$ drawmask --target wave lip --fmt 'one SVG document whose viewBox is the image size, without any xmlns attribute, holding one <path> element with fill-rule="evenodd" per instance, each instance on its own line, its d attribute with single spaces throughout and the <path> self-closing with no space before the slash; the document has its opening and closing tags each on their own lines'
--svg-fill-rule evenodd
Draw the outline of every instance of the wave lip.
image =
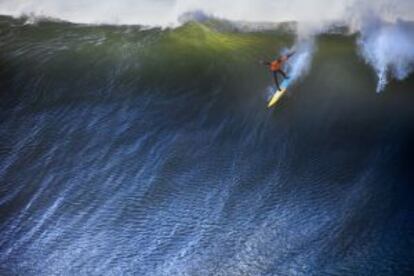
<svg viewBox="0 0 414 276">
<path fill-rule="evenodd" d="M 258 0 L 253 6 L 250 0 L 243 0 L 225 3 L 219 0 L 165 0 L 161 1 L 143 0 L 136 1 L 130 0 L 101 0 L 98 5 L 96 1 L 80 0 L 67 1 L 63 0 L 27 0 L 23 1 L 3 0 L 0 4 L 0 14 L 18 17 L 23 15 L 37 17 L 54 18 L 75 23 L 159 26 L 167 27 L 177 25 L 181 16 L 191 11 L 202 11 L 206 14 L 233 21 L 268 22 L 283 22 L 287 21 L 310 22 L 343 21 L 351 15 L 359 14 L 361 10 L 371 10 L 380 17 L 388 20 L 398 18 L 409 20 L 414 20 L 414 2 L 409 0 L 400 0 L 396 1 L 384 0 L 380 1 L 368 0 L 333 1 L 325 0 L 306 1 L 298 0 L 284 0 L 276 2 L 271 0 Z"/>
</svg>

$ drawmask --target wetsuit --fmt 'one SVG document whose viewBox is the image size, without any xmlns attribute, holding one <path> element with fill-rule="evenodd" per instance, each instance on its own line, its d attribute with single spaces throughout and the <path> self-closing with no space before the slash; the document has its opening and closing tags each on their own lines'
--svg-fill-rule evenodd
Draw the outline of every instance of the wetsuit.
<svg viewBox="0 0 414 276">
<path fill-rule="evenodd" d="M 271 62 L 265 62 L 264 64 L 268 66 L 273 75 L 274 80 L 278 90 L 281 90 L 279 84 L 278 78 L 277 75 L 278 73 L 282 75 L 284 79 L 288 78 L 288 77 L 284 71 L 282 69 L 283 64 L 295 53 L 293 51 L 293 53 L 283 56 L 278 59 Z"/>
<path fill-rule="evenodd" d="M 285 56 L 271 62 L 265 62 L 265 64 L 269 66 L 270 71 L 272 72 L 275 83 L 278 90 L 280 90 L 280 88 L 277 74 L 279 73 L 280 74 L 284 77 L 282 78 L 288 78 L 286 74 L 282 69 L 282 67 L 284 63 L 288 58 L 288 56 Z"/>
</svg>

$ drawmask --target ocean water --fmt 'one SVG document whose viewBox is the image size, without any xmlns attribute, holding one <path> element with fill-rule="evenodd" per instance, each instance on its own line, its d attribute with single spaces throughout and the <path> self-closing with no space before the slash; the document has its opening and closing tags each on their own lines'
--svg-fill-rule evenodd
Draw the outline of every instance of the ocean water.
<svg viewBox="0 0 414 276">
<path fill-rule="evenodd" d="M 296 36 L 286 28 L 244 31 L 219 21 L 191 22 L 174 29 L 145 28 L 137 26 L 83 25 L 46 21 L 28 24 L 22 19 L 0 18 L 0 275 L 410 275 L 414 269 L 414 236 L 413 171 L 414 159 L 414 80 L 412 76 L 401 82 L 391 81 L 383 93 L 376 94 L 376 75 L 359 55 L 354 36 L 335 33 L 317 36 L 314 55 L 309 73 L 293 85 L 288 93 L 274 109 L 266 109 L 266 98 L 272 82 L 271 75 L 257 60 L 273 58 L 281 49 L 292 45 Z"/>
</svg>

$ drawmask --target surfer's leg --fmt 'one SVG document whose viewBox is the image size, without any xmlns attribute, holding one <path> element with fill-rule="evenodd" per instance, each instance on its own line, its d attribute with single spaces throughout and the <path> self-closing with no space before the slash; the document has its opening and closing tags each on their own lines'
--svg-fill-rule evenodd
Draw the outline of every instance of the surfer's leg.
<svg viewBox="0 0 414 276">
<path fill-rule="evenodd" d="M 278 71 L 285 79 L 288 78 L 289 78 L 284 71 L 280 70 Z"/>
<path fill-rule="evenodd" d="M 277 73 L 276 71 L 273 71 L 273 75 L 276 86 L 278 90 L 281 90 L 279 84 L 278 80 Z"/>
</svg>

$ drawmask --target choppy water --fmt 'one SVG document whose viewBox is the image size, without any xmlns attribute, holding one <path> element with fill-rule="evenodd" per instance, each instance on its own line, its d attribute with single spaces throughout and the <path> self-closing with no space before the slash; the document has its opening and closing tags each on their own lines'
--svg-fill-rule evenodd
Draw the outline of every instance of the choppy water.
<svg viewBox="0 0 414 276">
<path fill-rule="evenodd" d="M 414 78 L 391 84 L 383 94 L 375 94 L 375 75 L 357 54 L 354 37 L 331 34 L 319 37 L 311 71 L 273 111 L 265 110 L 266 90 L 272 79 L 258 63 L 257 59 L 274 55 L 278 49 L 291 45 L 294 36 L 286 31 L 242 32 L 214 23 L 191 23 L 174 30 L 143 29 L 138 27 L 87 26 L 48 22 L 25 26 L 24 21 L 1 17 L 0 24 L 0 270 L 2 275 L 335 275 L 408 275 L 413 272 L 414 254 L 413 156 L 414 150 Z"/>
</svg>

